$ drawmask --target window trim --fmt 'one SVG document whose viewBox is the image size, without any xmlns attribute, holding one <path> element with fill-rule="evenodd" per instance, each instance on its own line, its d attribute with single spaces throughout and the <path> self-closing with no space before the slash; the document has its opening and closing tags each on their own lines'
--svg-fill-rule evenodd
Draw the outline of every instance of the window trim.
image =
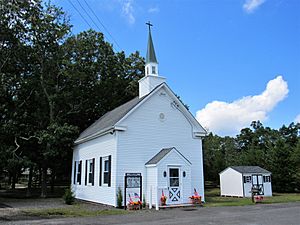
<svg viewBox="0 0 300 225">
<path fill-rule="evenodd" d="M 86 162 L 86 170 L 85 175 L 86 173 L 85 185 L 89 186 L 93 186 L 94 184 L 94 179 L 95 175 L 94 177 L 95 169 L 94 171 L 95 165 L 95 158 L 91 158 L 93 159 L 87 159 Z"/>
<path fill-rule="evenodd" d="M 244 185 L 246 183 L 252 183 L 252 177 L 250 176 L 243 176 L 243 181 Z"/>
<path fill-rule="evenodd" d="M 102 182 L 103 186 L 108 186 L 109 180 L 109 157 L 107 156 L 105 157 L 103 157 L 102 160 Z M 105 162 L 107 161 L 108 170 L 106 172 L 105 167 Z M 108 179 L 106 184 L 105 180 L 105 173 L 107 173 L 107 177 Z"/>
<path fill-rule="evenodd" d="M 99 171 L 99 186 L 111 187 L 111 164 L 112 163 L 111 159 L 111 155 L 107 155 L 109 156 L 101 157 L 100 156 Z M 107 178 L 107 182 L 103 182 L 105 181 L 105 177 Z M 106 164 L 107 168 L 105 168 L 105 164 Z M 107 161 L 107 165 L 105 162 Z"/>
</svg>

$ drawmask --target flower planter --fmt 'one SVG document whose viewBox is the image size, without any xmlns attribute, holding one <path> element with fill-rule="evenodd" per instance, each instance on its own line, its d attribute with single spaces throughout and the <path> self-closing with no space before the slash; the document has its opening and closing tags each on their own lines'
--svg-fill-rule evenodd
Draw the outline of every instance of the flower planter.
<svg viewBox="0 0 300 225">
<path fill-rule="evenodd" d="M 254 196 L 254 202 L 257 203 L 261 203 L 263 200 L 263 196 Z"/>
<path fill-rule="evenodd" d="M 140 210 L 141 206 L 140 204 L 128 204 L 127 207 L 128 210 Z"/>
<path fill-rule="evenodd" d="M 192 196 L 191 198 L 190 196 L 191 202 L 192 204 L 197 205 L 201 205 L 202 204 L 201 200 L 201 196 Z"/>
</svg>

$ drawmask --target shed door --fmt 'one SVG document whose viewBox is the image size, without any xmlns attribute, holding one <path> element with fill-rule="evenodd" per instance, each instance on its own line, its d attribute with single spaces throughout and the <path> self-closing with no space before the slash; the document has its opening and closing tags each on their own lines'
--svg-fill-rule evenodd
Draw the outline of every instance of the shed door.
<svg viewBox="0 0 300 225">
<path fill-rule="evenodd" d="M 179 168 L 171 167 L 173 168 L 169 168 L 169 187 L 168 185 L 169 193 L 169 204 L 177 204 L 181 202 L 181 195 L 180 178 L 180 170 Z"/>
<path fill-rule="evenodd" d="M 252 184 L 254 188 L 258 188 L 259 190 L 259 195 L 264 195 L 263 179 L 263 176 L 262 175 L 258 175 L 254 174 L 256 175 L 252 175 Z"/>
</svg>

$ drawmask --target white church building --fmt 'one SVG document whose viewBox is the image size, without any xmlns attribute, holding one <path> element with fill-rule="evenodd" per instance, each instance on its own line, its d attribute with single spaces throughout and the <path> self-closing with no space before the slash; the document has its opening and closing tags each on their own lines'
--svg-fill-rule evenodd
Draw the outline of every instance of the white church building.
<svg viewBox="0 0 300 225">
<path fill-rule="evenodd" d="M 72 188 L 77 199 L 117 206 L 117 193 L 120 188 L 125 200 L 123 204 L 128 203 L 128 195 L 138 193 L 141 199 L 145 199 L 147 204 L 160 204 L 159 200 L 163 192 L 167 199 L 168 205 L 189 203 L 195 189 L 204 201 L 203 155 L 202 150 L 202 138 L 206 135 L 206 131 L 186 108 L 166 83 L 166 78 L 159 75 L 158 65 L 151 36 L 151 31 L 149 26 L 149 32 L 145 70 L 145 76 L 139 80 L 139 96 L 118 107 L 104 115 L 83 131 L 75 142 L 72 164 Z M 129 188 L 137 186 L 125 186 L 125 177 L 129 174 L 137 174 L 141 176 L 141 184 L 141 190 Z"/>
</svg>

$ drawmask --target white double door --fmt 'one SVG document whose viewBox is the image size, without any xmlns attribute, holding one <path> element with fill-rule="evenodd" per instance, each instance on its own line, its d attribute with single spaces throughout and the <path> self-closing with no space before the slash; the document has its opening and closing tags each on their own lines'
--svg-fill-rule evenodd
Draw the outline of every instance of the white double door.
<svg viewBox="0 0 300 225">
<path fill-rule="evenodd" d="M 263 177 L 263 176 L 259 174 L 254 174 L 256 175 L 252 175 L 252 182 L 253 188 L 255 188 L 259 190 L 259 194 L 258 192 L 259 195 L 264 195 Z"/>
<path fill-rule="evenodd" d="M 180 204 L 182 201 L 182 187 L 181 182 L 182 179 L 181 174 L 180 167 L 168 167 L 168 189 L 169 193 L 168 200 L 167 199 L 168 204 Z"/>
</svg>

